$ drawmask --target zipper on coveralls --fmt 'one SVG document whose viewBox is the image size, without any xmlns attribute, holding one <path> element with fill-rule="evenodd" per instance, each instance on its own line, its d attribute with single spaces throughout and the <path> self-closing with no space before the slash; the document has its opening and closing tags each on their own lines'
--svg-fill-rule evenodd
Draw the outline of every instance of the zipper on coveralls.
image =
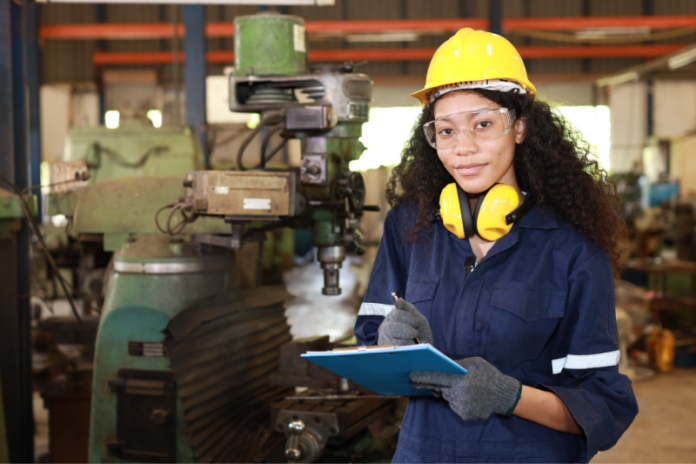
<svg viewBox="0 0 696 464">
<path fill-rule="evenodd" d="M 465 270 L 465 282 L 473 271 L 475 267 L 476 261 L 476 257 L 474 256 L 470 256 L 466 257 L 464 262 Z"/>
</svg>

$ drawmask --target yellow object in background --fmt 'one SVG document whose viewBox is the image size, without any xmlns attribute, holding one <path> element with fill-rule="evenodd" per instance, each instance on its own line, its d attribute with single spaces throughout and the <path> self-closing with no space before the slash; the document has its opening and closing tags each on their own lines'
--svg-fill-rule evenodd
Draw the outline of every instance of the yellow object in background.
<svg viewBox="0 0 696 464">
<path fill-rule="evenodd" d="M 675 366 L 675 340 L 673 334 L 667 329 L 663 329 L 655 328 L 648 338 L 647 347 L 650 365 L 659 372 L 668 372 L 673 370 Z"/>
<path fill-rule="evenodd" d="M 460 30 L 438 48 L 433 57 L 429 66 L 424 88 L 410 95 L 420 100 L 424 107 L 428 104 L 432 94 L 449 86 L 454 87 L 471 82 L 491 80 L 499 80 L 517 83 L 534 97 L 537 89 L 528 79 L 525 67 L 521 57 L 513 45 L 505 38 L 490 32 L 465 28 Z"/>
</svg>

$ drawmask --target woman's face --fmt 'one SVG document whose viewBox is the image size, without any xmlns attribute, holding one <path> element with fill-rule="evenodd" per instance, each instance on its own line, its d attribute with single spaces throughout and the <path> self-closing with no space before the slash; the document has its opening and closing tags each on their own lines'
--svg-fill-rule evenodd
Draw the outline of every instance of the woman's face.
<svg viewBox="0 0 696 464">
<path fill-rule="evenodd" d="M 464 132 L 460 133 L 457 145 L 451 148 L 437 150 L 439 158 L 447 170 L 464 191 L 471 194 L 477 194 L 486 190 L 496 183 L 501 183 L 509 185 L 519 191 L 514 170 L 513 161 L 515 145 L 524 141 L 525 121 L 517 118 L 510 132 L 496 139 L 483 142 L 474 142 Z M 435 119 L 463 112 L 470 112 L 485 109 L 499 109 L 499 105 L 475 92 L 469 91 L 456 91 L 446 94 L 435 103 L 434 114 Z"/>
</svg>

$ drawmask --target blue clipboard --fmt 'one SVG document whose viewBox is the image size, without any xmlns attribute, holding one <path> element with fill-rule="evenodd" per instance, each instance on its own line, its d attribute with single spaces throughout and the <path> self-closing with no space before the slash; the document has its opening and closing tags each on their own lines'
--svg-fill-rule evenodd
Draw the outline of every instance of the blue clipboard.
<svg viewBox="0 0 696 464">
<path fill-rule="evenodd" d="M 467 374 L 466 370 L 429 344 L 418 344 L 405 346 L 369 347 L 359 347 L 353 350 L 310 352 L 301 355 L 303 358 L 369 389 L 383 396 L 429 396 L 433 394 L 428 390 L 414 388 L 410 385 L 409 376 L 410 372 L 417 371 L 428 371 L 461 374 Z"/>
</svg>

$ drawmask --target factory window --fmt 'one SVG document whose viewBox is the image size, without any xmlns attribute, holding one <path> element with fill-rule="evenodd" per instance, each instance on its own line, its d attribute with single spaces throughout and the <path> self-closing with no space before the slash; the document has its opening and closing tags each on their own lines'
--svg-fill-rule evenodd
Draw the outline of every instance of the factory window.
<svg viewBox="0 0 696 464">
<path fill-rule="evenodd" d="M 599 105 L 601 106 L 563 106 L 557 107 L 558 111 L 582 134 L 582 138 L 590 145 L 592 152 L 601 165 L 605 170 L 610 171 L 611 167 L 610 158 L 609 154 L 611 145 L 610 132 L 611 134 L 610 115 L 610 110 L 608 106 Z"/>
<path fill-rule="evenodd" d="M 398 164 L 405 143 L 410 136 L 414 124 L 420 113 L 421 109 L 416 107 L 396 107 L 392 108 L 371 108 L 369 122 L 363 125 L 361 141 L 367 148 L 359 159 L 350 163 L 350 169 L 354 171 L 363 171 L 384 166 L 392 166 Z M 611 167 L 609 155 L 610 149 L 610 109 L 606 106 L 561 106 L 556 108 L 582 135 L 589 144 L 594 155 L 605 170 L 609 171 Z"/>
<path fill-rule="evenodd" d="M 147 118 L 151 121 L 153 126 L 156 128 L 160 128 L 162 125 L 162 112 L 159 110 L 152 109 L 147 112 Z"/>
<path fill-rule="evenodd" d="M 119 127 L 119 123 L 120 115 L 119 111 L 114 110 L 110 110 L 105 113 L 105 124 L 107 128 L 111 129 L 115 129 Z"/>
<path fill-rule="evenodd" d="M 362 171 L 377 168 L 381 166 L 389 166 L 398 164 L 405 143 L 408 139 L 414 124 L 421 111 L 420 107 L 395 107 L 393 108 L 371 108 L 369 118 L 369 122 L 363 125 L 361 141 L 367 148 L 359 159 L 350 163 L 350 170 L 355 171 Z"/>
</svg>

